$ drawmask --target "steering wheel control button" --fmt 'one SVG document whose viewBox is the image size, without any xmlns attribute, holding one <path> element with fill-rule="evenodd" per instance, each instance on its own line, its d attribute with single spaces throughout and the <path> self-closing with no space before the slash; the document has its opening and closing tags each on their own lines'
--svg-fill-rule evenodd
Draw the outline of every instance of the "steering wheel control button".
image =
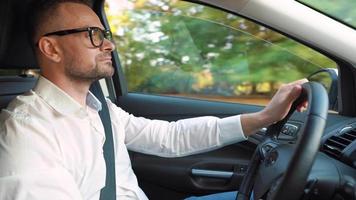
<svg viewBox="0 0 356 200">
<path fill-rule="evenodd" d="M 298 130 L 298 126 L 292 124 L 286 123 L 283 127 L 281 131 L 281 133 L 287 135 L 291 136 L 295 136 Z"/>
<path fill-rule="evenodd" d="M 279 139 L 286 140 L 294 140 L 298 132 L 299 128 L 298 126 L 293 124 L 287 123 L 286 123 L 281 130 L 279 135 Z"/>
<path fill-rule="evenodd" d="M 282 134 L 288 135 L 289 130 L 289 126 L 287 124 L 285 125 L 284 126 L 281 131 L 281 135 Z"/>
<path fill-rule="evenodd" d="M 260 152 L 263 160 L 264 159 L 265 159 L 269 152 L 277 146 L 278 145 L 272 142 L 270 142 L 265 144 L 261 147 L 260 151 L 262 152 Z"/>
<path fill-rule="evenodd" d="M 288 124 L 286 125 L 289 126 L 289 127 L 287 135 L 293 136 L 297 136 L 296 135 L 298 131 L 298 127 L 296 125 Z"/>
<path fill-rule="evenodd" d="M 264 161 L 266 167 L 272 166 L 277 160 L 278 156 L 278 152 L 274 149 L 270 151 L 267 155 Z"/>
</svg>

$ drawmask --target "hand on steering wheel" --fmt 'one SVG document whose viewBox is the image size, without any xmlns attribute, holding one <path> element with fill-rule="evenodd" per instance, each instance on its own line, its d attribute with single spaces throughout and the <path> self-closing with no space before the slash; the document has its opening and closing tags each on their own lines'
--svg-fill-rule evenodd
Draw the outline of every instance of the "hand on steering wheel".
<svg viewBox="0 0 356 200">
<path fill-rule="evenodd" d="M 290 110 L 284 118 L 278 122 L 268 127 L 265 141 L 259 144 L 250 162 L 249 167 L 240 187 L 237 200 L 248 200 L 252 191 L 256 200 L 267 194 L 267 199 L 278 200 L 296 200 L 300 198 L 303 193 L 304 188 L 306 184 L 307 178 L 319 148 L 320 141 L 325 127 L 328 108 L 328 95 L 324 88 L 321 84 L 314 82 L 307 82 L 302 85 L 302 90 L 301 94 L 291 106 Z M 305 104 L 307 98 L 308 106 L 305 122 L 299 134 L 299 140 L 295 148 L 287 145 L 280 144 L 277 139 L 282 128 L 294 111 L 299 108 L 301 104 Z"/>
</svg>

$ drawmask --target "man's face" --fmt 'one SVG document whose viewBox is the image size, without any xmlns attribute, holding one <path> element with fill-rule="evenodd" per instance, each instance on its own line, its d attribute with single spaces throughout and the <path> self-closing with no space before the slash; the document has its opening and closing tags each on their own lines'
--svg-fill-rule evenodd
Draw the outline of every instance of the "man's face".
<svg viewBox="0 0 356 200">
<path fill-rule="evenodd" d="M 52 37 L 56 37 L 58 44 L 62 50 L 61 64 L 63 68 L 64 75 L 73 80 L 92 81 L 112 76 L 114 72 L 111 59 L 111 53 L 114 49 L 114 44 L 106 39 L 105 38 L 103 44 L 99 47 L 94 47 L 91 42 L 88 31 L 61 36 L 50 36 Z M 54 22 L 59 24 L 58 29 L 53 31 L 57 31 L 69 29 L 73 29 L 87 27 L 97 27 L 104 29 L 97 15 L 88 7 L 84 5 L 75 3 L 63 3 L 58 8 L 58 15 L 54 21 Z"/>
</svg>

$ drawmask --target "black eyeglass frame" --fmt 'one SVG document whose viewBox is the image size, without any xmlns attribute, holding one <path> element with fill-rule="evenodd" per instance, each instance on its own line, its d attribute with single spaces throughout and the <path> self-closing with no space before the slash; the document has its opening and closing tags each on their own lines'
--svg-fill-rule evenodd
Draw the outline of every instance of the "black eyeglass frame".
<svg viewBox="0 0 356 200">
<path fill-rule="evenodd" d="M 86 30 L 89 34 L 90 39 L 93 46 L 96 47 L 101 47 L 104 41 L 104 39 L 106 39 L 110 41 L 112 41 L 112 34 L 110 30 L 106 29 L 104 30 L 98 27 L 85 27 L 83 28 L 69 29 L 65 30 L 57 31 L 44 34 L 43 36 L 50 36 L 52 35 L 63 36 L 71 34 L 73 34 L 81 32 L 86 32 Z M 100 44 L 98 45 L 95 44 L 93 38 L 93 31 L 98 31 L 98 30 L 100 31 L 103 37 L 101 40 Z"/>
</svg>

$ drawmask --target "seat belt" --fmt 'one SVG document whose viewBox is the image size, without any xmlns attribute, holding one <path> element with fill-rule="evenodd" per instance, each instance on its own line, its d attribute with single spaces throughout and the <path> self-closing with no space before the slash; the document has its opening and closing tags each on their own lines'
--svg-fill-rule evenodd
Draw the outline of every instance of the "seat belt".
<svg viewBox="0 0 356 200">
<path fill-rule="evenodd" d="M 116 200 L 116 185 L 115 164 L 115 160 L 114 149 L 112 129 L 110 116 L 107 104 L 98 80 L 91 85 L 90 90 L 98 99 L 101 103 L 103 108 L 99 111 L 99 115 L 101 119 L 102 123 L 104 127 L 106 140 L 103 147 L 105 163 L 106 163 L 106 180 L 105 187 L 101 191 L 100 196 L 100 200 Z"/>
</svg>

